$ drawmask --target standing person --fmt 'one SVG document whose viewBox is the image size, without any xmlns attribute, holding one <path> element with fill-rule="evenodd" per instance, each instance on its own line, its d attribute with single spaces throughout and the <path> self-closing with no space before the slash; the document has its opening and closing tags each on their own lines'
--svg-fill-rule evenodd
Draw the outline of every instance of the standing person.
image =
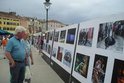
<svg viewBox="0 0 124 83">
<path fill-rule="evenodd" d="M 3 38 L 0 34 L 0 49 L 2 46 L 2 40 Z"/>
<path fill-rule="evenodd" d="M 7 36 L 6 35 L 2 41 L 2 45 L 4 53 L 5 53 L 5 51 L 8 40 Z M 6 59 L 5 55 L 4 58 L 5 59 Z"/>
<path fill-rule="evenodd" d="M 45 37 L 41 36 L 41 51 L 43 48 L 44 38 Z"/>
<path fill-rule="evenodd" d="M 39 53 L 41 53 L 43 48 L 44 39 L 43 36 L 40 36 L 40 40 L 38 41 L 40 41 L 39 46 Z"/>
<path fill-rule="evenodd" d="M 17 26 L 15 30 L 15 35 L 11 38 L 9 40 L 6 46 L 6 50 L 5 54 L 9 61 L 10 70 L 11 78 L 10 83 L 23 83 L 24 78 L 25 76 L 24 77 L 25 73 L 25 62 L 26 58 L 25 60 L 26 56 L 26 52 L 24 48 L 24 44 L 21 39 L 24 37 L 26 29 L 25 28 L 21 26 Z"/>
<path fill-rule="evenodd" d="M 8 41 L 7 38 L 7 36 L 5 36 L 5 37 L 2 41 L 3 50 L 5 51 L 6 45 Z"/>
<path fill-rule="evenodd" d="M 26 34 L 23 39 L 24 39 L 24 45 L 26 52 L 26 57 L 27 59 L 26 66 L 30 66 L 30 62 L 31 60 L 31 65 L 35 64 L 34 63 L 31 49 L 31 46 L 28 40 L 29 36 L 29 33 L 27 31 Z M 31 82 L 31 78 L 27 79 L 24 80 L 28 82 L 26 83 L 30 83 Z M 29 62 L 29 58 L 30 56 L 30 60 Z"/>
</svg>

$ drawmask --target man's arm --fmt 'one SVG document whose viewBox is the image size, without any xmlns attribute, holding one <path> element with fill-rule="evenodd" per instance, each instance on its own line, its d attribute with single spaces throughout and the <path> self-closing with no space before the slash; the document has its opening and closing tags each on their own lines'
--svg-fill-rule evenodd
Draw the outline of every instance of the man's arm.
<svg viewBox="0 0 124 83">
<path fill-rule="evenodd" d="M 10 65 L 10 67 L 14 67 L 15 65 L 15 63 L 10 53 L 11 52 L 7 52 L 6 50 L 5 55 L 9 61 Z"/>
</svg>

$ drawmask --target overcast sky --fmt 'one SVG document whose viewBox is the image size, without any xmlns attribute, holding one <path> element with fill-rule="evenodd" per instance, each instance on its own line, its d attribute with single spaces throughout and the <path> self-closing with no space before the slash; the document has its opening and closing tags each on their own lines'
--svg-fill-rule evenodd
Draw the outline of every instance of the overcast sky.
<svg viewBox="0 0 124 83">
<path fill-rule="evenodd" d="M 49 19 L 54 19 L 66 24 L 74 24 L 79 23 L 86 20 L 92 19 L 98 17 L 100 17 L 113 14 L 123 13 L 124 11 L 124 0 L 50 0 L 51 4 L 52 3 L 51 7 L 49 11 Z M 17 15 L 33 17 L 36 17 L 40 19 L 45 19 L 46 15 L 46 12 L 44 7 L 43 2 L 45 2 L 45 0 L 0 0 L 0 11 L 4 11 L 6 12 L 13 11 L 17 13 Z"/>
</svg>

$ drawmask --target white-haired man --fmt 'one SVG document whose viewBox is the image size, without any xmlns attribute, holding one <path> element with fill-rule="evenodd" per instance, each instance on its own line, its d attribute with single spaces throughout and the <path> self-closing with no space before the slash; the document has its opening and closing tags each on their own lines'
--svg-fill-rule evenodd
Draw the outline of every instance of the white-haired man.
<svg viewBox="0 0 124 83">
<path fill-rule="evenodd" d="M 9 61 L 10 69 L 11 78 L 10 82 L 13 83 L 23 83 L 24 78 L 25 74 L 25 63 L 26 51 L 25 51 L 23 42 L 21 40 L 25 35 L 26 30 L 25 28 L 21 26 L 17 26 L 15 30 L 15 35 L 11 38 L 9 40 L 6 46 L 6 50 L 5 54 Z"/>
</svg>

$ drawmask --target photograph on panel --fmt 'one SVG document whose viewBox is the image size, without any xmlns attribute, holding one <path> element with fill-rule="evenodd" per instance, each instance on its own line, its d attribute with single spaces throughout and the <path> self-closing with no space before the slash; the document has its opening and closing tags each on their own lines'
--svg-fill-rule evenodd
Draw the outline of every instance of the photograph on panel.
<svg viewBox="0 0 124 83">
<path fill-rule="evenodd" d="M 44 39 L 48 38 L 47 37 L 47 33 L 45 33 L 45 35 Z"/>
<path fill-rule="evenodd" d="M 54 32 L 52 31 L 53 32 L 49 32 L 49 40 L 52 40 L 53 38 Z"/>
<path fill-rule="evenodd" d="M 124 83 L 124 60 L 115 59 L 113 71 L 112 79 L 111 83 Z"/>
<path fill-rule="evenodd" d="M 46 37 L 46 43 L 49 43 L 49 32 L 47 32 Z"/>
<path fill-rule="evenodd" d="M 50 45 L 46 44 L 46 51 L 48 54 L 48 46 Z"/>
<path fill-rule="evenodd" d="M 53 48 L 52 52 L 52 56 L 55 57 L 56 57 L 57 53 L 57 48 Z"/>
<path fill-rule="evenodd" d="M 62 47 L 58 47 L 57 55 L 57 59 L 60 61 L 62 61 L 63 51 L 64 49 Z"/>
<path fill-rule="evenodd" d="M 83 28 L 85 29 L 81 29 L 79 33 L 79 36 L 78 45 L 88 46 L 91 47 L 92 46 L 93 34 L 94 28 Z"/>
<path fill-rule="evenodd" d="M 76 58 L 74 70 L 75 71 L 86 78 L 87 78 L 88 69 L 89 63 L 89 61 L 90 57 L 86 55 L 78 53 L 76 54 Z"/>
<path fill-rule="evenodd" d="M 45 50 L 47 53 L 48 45 L 48 44 L 45 44 Z"/>
<path fill-rule="evenodd" d="M 57 31 L 56 33 L 55 31 L 54 40 L 54 41 L 58 42 L 59 35 L 59 31 Z"/>
<path fill-rule="evenodd" d="M 72 28 L 74 29 L 69 29 L 67 34 L 66 43 L 73 44 L 74 44 L 75 37 L 76 29 L 77 28 Z"/>
<path fill-rule="evenodd" d="M 63 62 L 66 66 L 70 67 L 71 66 L 72 58 L 72 54 L 70 50 L 65 49 L 64 51 L 64 55 Z"/>
<path fill-rule="evenodd" d="M 109 49 L 110 50 L 123 52 L 123 48 L 124 44 L 123 45 L 124 41 L 124 20 L 120 20 L 120 21 L 111 22 L 103 23 L 99 25 L 99 30 L 98 35 L 97 46 L 98 48 Z"/>
<path fill-rule="evenodd" d="M 43 50 L 46 50 L 46 45 L 47 44 L 43 43 Z"/>
<path fill-rule="evenodd" d="M 48 54 L 51 54 L 51 49 L 52 49 L 50 44 L 49 46 L 48 44 Z"/>
<path fill-rule="evenodd" d="M 95 56 L 93 69 L 92 76 L 92 83 L 104 83 L 104 80 L 106 71 L 107 61 L 108 57 L 103 56 L 99 55 L 96 54 Z"/>
<path fill-rule="evenodd" d="M 66 30 L 63 30 L 62 32 L 61 30 L 59 42 L 64 43 L 65 42 Z"/>
</svg>

